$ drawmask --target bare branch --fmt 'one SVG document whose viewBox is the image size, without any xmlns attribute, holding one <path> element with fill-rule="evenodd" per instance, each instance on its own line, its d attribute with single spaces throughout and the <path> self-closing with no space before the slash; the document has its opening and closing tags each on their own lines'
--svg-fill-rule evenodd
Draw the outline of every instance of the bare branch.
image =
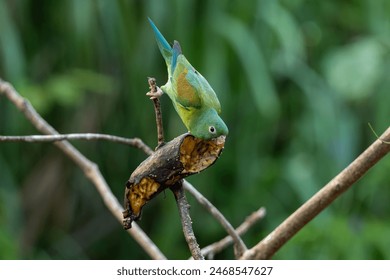
<svg viewBox="0 0 390 280">
<path fill-rule="evenodd" d="M 132 138 L 132 139 L 116 136 L 106 134 L 88 133 L 73 133 L 71 134 L 45 135 L 39 135 L 17 136 L 0 136 L 0 142 L 54 142 L 68 140 L 81 140 L 90 141 L 103 140 L 135 147 L 141 150 L 150 156 L 153 152 L 141 139 L 137 138 Z"/>
<path fill-rule="evenodd" d="M 148 80 L 150 91 L 151 92 L 146 93 L 147 96 L 151 96 L 150 98 L 153 102 L 155 111 L 158 141 L 158 145 L 156 149 L 162 145 L 163 145 L 165 141 L 164 138 L 164 132 L 162 119 L 162 115 L 160 102 L 159 98 L 163 93 L 161 89 L 156 85 L 156 79 L 149 76 Z"/>
<path fill-rule="evenodd" d="M 219 253 L 220 252 L 227 247 L 233 243 L 233 238 L 229 235 L 218 241 L 207 246 L 201 249 L 201 253 L 209 259 L 213 259 L 215 254 Z M 237 234 L 241 236 L 247 232 L 253 225 L 262 219 L 263 219 L 266 214 L 266 210 L 263 206 L 246 218 L 244 222 L 238 227 L 234 230 L 238 233 Z"/>
<path fill-rule="evenodd" d="M 10 84 L 0 80 L 0 93 L 4 94 L 9 100 L 13 102 L 18 109 L 25 114 L 26 118 L 40 131 L 50 135 L 11 136 L 0 136 L 0 141 L 50 142 L 53 142 L 83 170 L 87 177 L 94 183 L 102 197 L 106 205 L 118 220 L 122 222 L 122 217 L 121 213 L 123 209 L 111 192 L 100 172 L 95 164 L 87 159 L 66 140 L 85 140 L 89 141 L 96 140 L 104 140 L 132 146 L 142 150 L 149 155 L 154 152 L 140 139 L 136 138 L 130 139 L 111 135 L 87 133 L 83 134 L 60 134 L 45 121 L 34 109 L 29 102 L 20 96 Z M 246 249 L 246 247 L 238 235 L 230 224 L 216 208 L 200 193 L 190 184 L 184 180 L 184 187 L 193 194 L 198 201 L 216 218 L 233 238 L 230 240 L 234 240 L 237 248 L 236 253 L 238 258 Z M 135 224 L 128 232 L 141 244 L 151 242 L 145 233 Z M 161 117 L 161 112 L 158 105 L 155 105 L 159 145 L 164 142 Z M 155 245 L 152 243 L 147 245 L 143 246 L 144 250 L 150 249 L 149 255 L 153 258 L 158 259 L 163 259 L 165 258 Z M 157 87 L 153 87 L 153 83 L 150 83 L 151 91 L 162 91 Z M 158 95 L 162 92 L 157 92 L 157 95 L 151 98 L 153 100 L 158 100 Z"/>
<path fill-rule="evenodd" d="M 193 231 L 191 218 L 189 214 L 189 210 L 190 206 L 186 198 L 182 183 L 182 181 L 180 181 L 174 186 L 170 188 L 174 194 L 177 204 L 182 225 L 184 235 L 192 255 L 195 260 L 205 260 L 201 252 L 195 236 Z"/>
<path fill-rule="evenodd" d="M 183 185 L 184 189 L 191 193 L 195 197 L 199 203 L 205 207 L 212 215 L 222 226 L 228 233 L 234 241 L 234 245 L 235 253 L 236 258 L 240 258 L 245 251 L 247 250 L 246 246 L 240 237 L 229 222 L 216 207 L 195 189 L 189 182 L 184 180 Z"/>
<path fill-rule="evenodd" d="M 67 141 L 53 143 L 61 150 L 81 168 L 87 178 L 94 184 L 101 196 L 104 202 L 107 207 L 117 219 L 122 224 L 122 213 L 123 209 L 116 198 L 111 191 L 107 183 L 97 167 L 97 165 L 89 160 Z M 37 129 L 44 134 L 51 134 L 58 135 L 58 132 L 43 119 L 35 110 L 26 99 L 22 98 L 18 92 L 9 83 L 5 82 L 0 79 L 0 95 L 2 94 L 14 104 Z M 134 224 L 133 228 L 128 230 L 128 232 L 149 255 L 152 259 L 166 259 L 166 258 L 157 247 L 141 229 Z"/>
<path fill-rule="evenodd" d="M 15 90 L 11 85 L 0 80 L 0 93 L 4 94 L 7 98 L 13 102 L 19 110 L 23 112 L 28 120 L 39 130 L 44 133 L 52 135 L 11 136 L 0 136 L 0 141 L 14 141 L 37 142 L 55 142 L 54 145 L 60 145 L 60 148 L 73 160 L 80 166 L 84 166 L 85 165 L 79 156 L 75 155 L 73 151 L 74 149 L 76 154 L 82 154 L 65 140 L 102 140 L 111 141 L 127 145 L 133 146 L 143 151 L 149 155 L 154 152 L 141 140 L 136 138 L 130 139 L 110 135 L 100 134 L 59 134 L 43 119 L 39 115 L 30 104 L 27 100 L 23 99 Z M 214 206 L 210 208 L 207 203 L 201 203 L 213 216 L 215 215 Z M 195 190 L 197 200 L 202 201 L 208 201 L 202 194 Z M 138 226 L 135 224 L 132 230 L 138 231 Z M 189 183 L 184 180 L 184 188 Z M 123 211 L 121 206 L 119 206 L 118 211 L 122 212 Z M 164 256 L 156 257 L 151 258 L 165 258 Z M 222 221 L 227 219 L 222 216 Z M 223 226 L 225 229 L 230 226 Z M 58 142 L 56 141 L 64 141 L 64 143 Z M 142 236 L 137 238 L 142 240 Z M 72 147 L 68 152 L 69 146 Z M 230 232 L 234 234 L 234 230 Z M 196 189 L 192 186 L 191 184 L 192 189 Z M 103 193 L 104 188 L 101 188 Z"/>
<path fill-rule="evenodd" d="M 245 252 L 241 259 L 269 259 L 293 236 L 303 227 L 315 217 L 339 196 L 347 190 L 369 170 L 373 166 L 390 151 L 390 145 L 386 144 L 390 139 L 390 126 L 381 136 L 347 167 L 304 204 L 291 215 L 271 233 L 265 238 L 252 248 Z"/>
</svg>

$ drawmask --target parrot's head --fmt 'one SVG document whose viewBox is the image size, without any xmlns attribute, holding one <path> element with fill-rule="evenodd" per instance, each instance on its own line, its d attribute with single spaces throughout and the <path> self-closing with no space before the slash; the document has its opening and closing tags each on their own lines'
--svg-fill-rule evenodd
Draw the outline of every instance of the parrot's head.
<svg viewBox="0 0 390 280">
<path fill-rule="evenodd" d="M 190 133 L 194 136 L 201 139 L 205 140 L 209 140 L 218 137 L 222 135 L 227 136 L 228 134 L 228 129 L 225 123 L 214 109 L 210 109 L 202 113 L 199 117 L 195 119 L 190 128 Z"/>
</svg>

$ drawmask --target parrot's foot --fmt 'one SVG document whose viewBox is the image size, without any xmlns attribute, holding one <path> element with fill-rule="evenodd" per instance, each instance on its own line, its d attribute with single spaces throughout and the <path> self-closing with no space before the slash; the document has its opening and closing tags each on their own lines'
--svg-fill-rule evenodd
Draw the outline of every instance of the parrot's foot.
<svg viewBox="0 0 390 280">
<path fill-rule="evenodd" d="M 152 90 L 146 93 L 147 96 L 150 96 L 150 99 L 154 99 L 159 98 L 163 95 L 163 91 L 157 86 L 155 87 L 156 89 L 156 91 L 154 91 Z"/>
</svg>

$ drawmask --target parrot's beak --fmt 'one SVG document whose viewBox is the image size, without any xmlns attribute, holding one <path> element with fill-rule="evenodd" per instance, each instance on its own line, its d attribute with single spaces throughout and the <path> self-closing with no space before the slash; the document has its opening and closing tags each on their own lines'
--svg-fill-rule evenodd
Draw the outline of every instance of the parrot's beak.
<svg viewBox="0 0 390 280">
<path fill-rule="evenodd" d="M 210 141 L 213 141 L 216 145 L 221 146 L 219 145 L 224 145 L 226 137 L 225 135 L 221 135 L 221 136 L 214 138 Z"/>
</svg>

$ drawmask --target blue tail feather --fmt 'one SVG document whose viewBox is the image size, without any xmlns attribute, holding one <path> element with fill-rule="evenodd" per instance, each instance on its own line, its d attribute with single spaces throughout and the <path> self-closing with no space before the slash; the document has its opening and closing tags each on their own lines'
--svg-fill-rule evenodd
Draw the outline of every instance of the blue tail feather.
<svg viewBox="0 0 390 280">
<path fill-rule="evenodd" d="M 170 64 L 171 63 L 172 53 L 172 48 L 170 45 L 150 18 L 148 16 L 148 19 L 152 28 L 154 32 L 155 36 L 159 49 L 165 60 L 167 64 Z"/>
</svg>

